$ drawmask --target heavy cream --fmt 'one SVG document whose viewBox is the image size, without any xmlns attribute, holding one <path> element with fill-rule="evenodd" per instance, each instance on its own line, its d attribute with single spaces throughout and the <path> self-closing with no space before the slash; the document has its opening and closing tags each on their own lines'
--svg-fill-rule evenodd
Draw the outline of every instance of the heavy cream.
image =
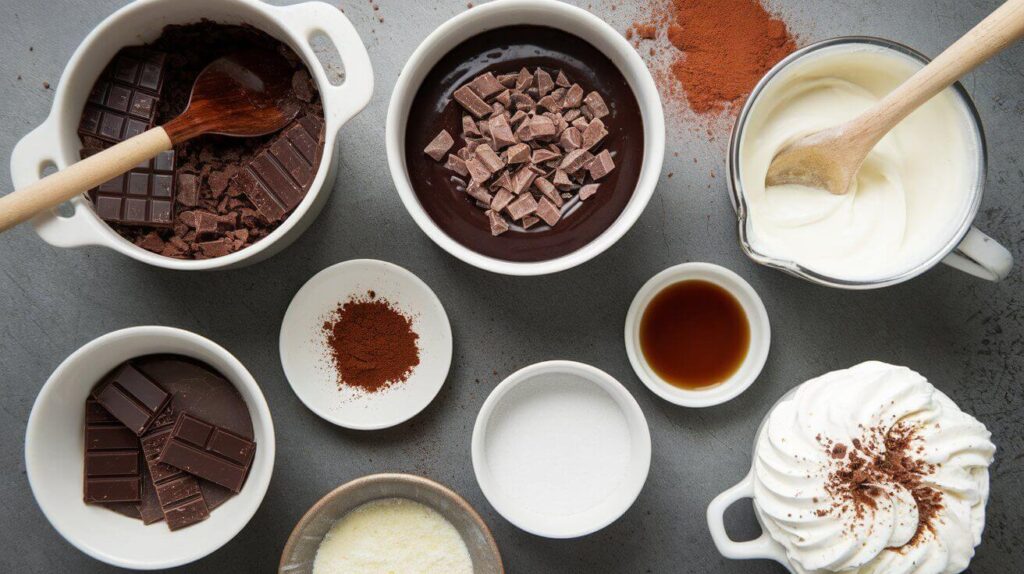
<svg viewBox="0 0 1024 574">
<path fill-rule="evenodd" d="M 765 187 L 767 168 L 777 151 L 794 137 L 838 125 L 863 112 L 922 67 L 920 62 L 892 50 L 860 43 L 825 47 L 790 64 L 770 81 L 750 109 L 739 151 L 742 189 L 748 209 L 747 231 L 750 244 L 757 253 L 797 264 L 836 279 L 862 281 L 888 279 L 927 262 L 954 238 L 970 207 L 980 167 L 979 139 L 967 108 L 952 90 L 942 92 L 903 121 L 871 151 L 846 196 L 796 185 Z"/>
</svg>

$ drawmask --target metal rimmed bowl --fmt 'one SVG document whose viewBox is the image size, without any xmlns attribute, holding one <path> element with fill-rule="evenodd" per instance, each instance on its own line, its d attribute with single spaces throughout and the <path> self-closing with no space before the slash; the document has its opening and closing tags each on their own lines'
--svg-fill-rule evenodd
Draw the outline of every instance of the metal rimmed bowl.
<svg viewBox="0 0 1024 574">
<path fill-rule="evenodd" d="M 986 177 L 987 160 L 986 143 L 980 117 L 976 108 L 964 87 L 959 82 L 950 87 L 970 125 L 977 142 L 977 178 L 954 233 L 947 238 L 931 257 L 910 268 L 889 276 L 866 280 L 854 280 L 832 277 L 807 268 L 793 261 L 781 259 L 758 252 L 752 245 L 749 238 L 748 221 L 749 210 L 744 197 L 741 168 L 741 158 L 746 125 L 757 108 L 760 96 L 776 78 L 785 73 L 794 63 L 819 52 L 853 46 L 861 46 L 877 50 L 889 50 L 924 65 L 931 61 L 926 56 L 900 43 L 876 37 L 849 36 L 831 39 L 816 43 L 796 51 L 781 61 L 767 73 L 755 87 L 739 114 L 731 135 L 728 158 L 729 188 L 732 201 L 737 214 L 739 238 L 744 253 L 757 263 L 780 270 L 820 285 L 848 289 L 869 289 L 889 286 L 906 281 L 923 273 L 941 261 L 962 271 L 990 280 L 1000 280 L 1007 276 L 1012 266 L 1012 256 L 1005 248 L 972 225 L 980 204 Z"/>
<path fill-rule="evenodd" d="M 403 498 L 423 504 L 435 510 L 455 527 L 465 543 L 471 557 L 474 574 L 504 574 L 504 569 L 499 550 L 487 526 L 476 511 L 458 494 L 437 482 L 418 476 L 406 474 L 375 474 L 353 480 L 328 493 L 310 508 L 293 529 L 282 554 L 278 572 L 282 574 L 310 574 L 313 570 L 314 561 L 322 539 L 338 520 L 365 503 L 384 498 Z"/>
</svg>

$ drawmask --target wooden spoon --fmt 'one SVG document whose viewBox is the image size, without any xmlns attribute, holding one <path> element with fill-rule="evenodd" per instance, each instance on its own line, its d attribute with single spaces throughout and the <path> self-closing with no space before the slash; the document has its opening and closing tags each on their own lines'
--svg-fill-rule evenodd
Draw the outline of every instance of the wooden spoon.
<svg viewBox="0 0 1024 574">
<path fill-rule="evenodd" d="M 867 155 L 883 136 L 908 115 L 958 79 L 1014 42 L 1024 36 L 1024 0 L 1008 0 L 991 14 L 927 65 L 869 109 L 847 122 L 828 129 L 797 138 L 782 147 L 770 163 L 766 178 L 766 186 L 795 184 L 824 189 L 834 194 L 845 194 Z"/>
<path fill-rule="evenodd" d="M 156 127 L 115 145 L 8 195 L 0 198 L 0 233 L 32 217 L 41 211 L 51 208 L 107 181 L 183 142 L 203 134 L 216 134 L 239 137 L 256 137 L 269 134 L 284 128 L 298 113 L 299 105 L 289 94 L 293 70 L 280 54 L 266 50 L 251 50 L 232 54 L 213 61 L 200 72 L 193 86 L 188 105 L 184 112 L 164 125 Z"/>
</svg>

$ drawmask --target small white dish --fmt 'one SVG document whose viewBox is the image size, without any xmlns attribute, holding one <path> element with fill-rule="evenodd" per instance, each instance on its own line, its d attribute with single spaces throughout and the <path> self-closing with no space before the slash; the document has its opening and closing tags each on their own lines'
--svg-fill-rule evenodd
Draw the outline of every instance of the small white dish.
<svg viewBox="0 0 1024 574">
<path fill-rule="evenodd" d="M 327 268 L 315 275 L 296 293 L 285 314 L 281 327 L 279 348 L 284 372 L 294 392 L 307 407 L 319 416 L 339 426 L 359 430 L 375 430 L 392 427 L 408 420 L 426 408 L 441 389 L 448 375 L 453 351 L 453 343 L 450 323 L 441 302 L 426 283 L 404 268 L 384 261 L 364 259 L 346 261 Z M 412 327 L 419 337 L 419 362 L 407 380 L 375 393 L 370 393 L 340 385 L 331 362 L 322 326 L 333 310 L 352 297 L 364 297 L 371 289 L 378 299 L 385 299 L 395 308 L 412 319 Z"/>
<path fill-rule="evenodd" d="M 271 478 L 275 455 L 275 436 L 269 408 L 257 383 L 243 365 L 225 349 L 208 339 L 184 330 L 158 326 L 139 326 L 108 333 L 88 343 L 69 356 L 57 367 L 38 394 L 28 421 L 25 443 L 26 472 L 34 497 L 48 520 L 61 535 L 81 551 L 96 559 L 118 567 L 140 570 L 173 568 L 199 560 L 227 543 L 248 523 L 262 502 Z M 187 528 L 172 532 L 162 523 L 147 525 L 97 505 L 83 503 L 84 404 L 93 386 L 106 374 L 122 362 L 140 356 L 164 353 L 184 355 L 202 361 L 217 370 L 236 387 L 248 407 L 257 448 L 249 476 L 242 490 L 210 514 L 209 518 Z"/>
<path fill-rule="evenodd" d="M 524 531 L 550 538 L 575 538 L 595 532 L 614 522 L 629 509 L 640 493 L 650 470 L 651 442 L 647 422 L 636 400 L 617 380 L 595 367 L 572 361 L 547 361 L 521 369 L 501 382 L 485 401 L 477 417 L 472 440 L 473 467 L 481 490 L 498 513 Z"/>
<path fill-rule="evenodd" d="M 765 364 L 770 346 L 771 333 L 769 319 L 764 304 L 754 289 L 739 275 L 723 267 L 709 263 L 691 262 L 671 267 L 655 275 L 639 290 L 628 311 L 625 323 L 625 345 L 628 357 L 637 375 L 648 388 L 663 399 L 678 405 L 697 408 L 713 406 L 729 401 L 743 392 L 757 379 Z M 669 383 L 656 374 L 647 362 L 640 347 L 639 340 L 640 323 L 644 312 L 654 296 L 670 285 L 688 280 L 701 280 L 713 283 L 725 289 L 735 297 L 742 306 L 750 327 L 750 344 L 744 361 L 730 378 L 714 386 L 693 390 L 680 388 Z"/>
</svg>

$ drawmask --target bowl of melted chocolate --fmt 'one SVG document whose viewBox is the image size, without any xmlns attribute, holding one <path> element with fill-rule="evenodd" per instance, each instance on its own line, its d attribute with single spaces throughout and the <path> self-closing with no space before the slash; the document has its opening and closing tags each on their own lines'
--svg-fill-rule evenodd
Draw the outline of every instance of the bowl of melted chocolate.
<svg viewBox="0 0 1024 574">
<path fill-rule="evenodd" d="M 627 41 L 609 25 L 585 11 L 553 0 L 500 0 L 467 11 L 441 26 L 423 42 L 407 63 L 394 90 L 387 123 L 387 152 L 393 178 L 404 204 L 417 223 L 439 246 L 466 262 L 486 270 L 513 275 L 538 275 L 569 269 L 598 255 L 620 238 L 639 217 L 654 191 L 663 161 L 665 130 L 661 103 L 649 71 Z"/>
</svg>

